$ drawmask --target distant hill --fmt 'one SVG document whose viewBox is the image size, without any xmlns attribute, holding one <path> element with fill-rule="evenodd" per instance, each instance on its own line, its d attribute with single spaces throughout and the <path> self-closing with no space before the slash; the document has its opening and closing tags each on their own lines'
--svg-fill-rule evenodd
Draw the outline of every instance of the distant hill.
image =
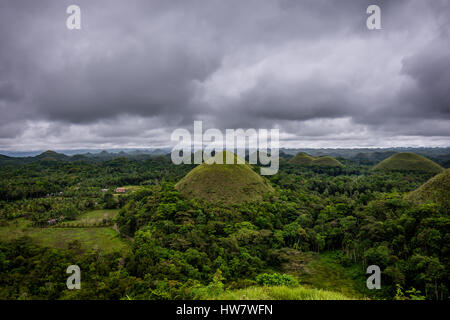
<svg viewBox="0 0 450 320">
<path fill-rule="evenodd" d="M 220 164 L 213 163 L 215 159 L 226 158 L 226 152 L 220 152 L 215 157 L 210 159 L 205 163 L 203 163 L 192 170 L 174 186 L 176 189 L 189 198 L 197 198 L 212 201 L 223 200 L 227 203 L 238 203 L 242 202 L 262 199 L 263 195 L 274 191 L 266 179 L 254 172 L 249 164 Z M 237 156 L 233 154 L 236 163 Z"/>
<path fill-rule="evenodd" d="M 411 192 L 405 197 L 409 200 L 420 202 L 430 201 L 441 204 L 447 204 L 447 208 L 450 208 L 450 169 L 446 169 L 446 170 L 430 179 L 420 187 L 414 191 Z"/>
<path fill-rule="evenodd" d="M 384 152 L 376 151 L 374 152 L 361 152 L 351 158 L 351 160 L 356 161 L 362 164 L 374 165 L 375 164 L 391 156 L 397 152 L 391 151 L 386 151 Z"/>
<path fill-rule="evenodd" d="M 373 170 L 388 171 L 412 171 L 434 173 L 438 173 L 444 170 L 441 166 L 431 160 L 424 157 L 420 155 L 413 153 L 405 152 L 397 153 L 386 159 L 382 161 L 373 168 Z"/>
<path fill-rule="evenodd" d="M 105 150 L 97 153 L 89 153 L 68 155 L 63 153 L 56 152 L 51 150 L 49 150 L 34 156 L 18 157 L 14 157 L 0 154 L 0 165 L 21 165 L 39 162 L 51 163 L 61 161 L 81 161 L 89 163 L 100 163 L 120 158 L 126 158 L 136 160 L 145 160 L 152 159 L 163 156 L 165 157 L 168 155 L 163 155 L 157 152 L 156 153 L 140 151 L 139 150 L 129 153 L 122 151 L 112 153 Z"/>
<path fill-rule="evenodd" d="M 63 161 L 67 161 L 71 159 L 71 157 L 51 150 L 48 150 L 38 155 L 26 157 L 11 157 L 3 155 L 0 155 L 0 165 L 20 165 L 34 162 L 39 161 L 50 162 Z"/>
<path fill-rule="evenodd" d="M 317 157 L 311 156 L 305 153 L 299 153 L 288 161 L 289 163 L 294 164 L 305 166 L 309 166 L 332 167 L 343 167 L 342 163 L 335 159 L 335 158 L 328 156 L 321 156 Z"/>
<path fill-rule="evenodd" d="M 5 155 L 1 155 L 0 153 L 0 165 L 13 165 L 17 164 L 20 160 L 16 160 L 16 158 L 7 156 Z"/>
<path fill-rule="evenodd" d="M 108 149 L 107 150 L 97 149 L 60 150 L 43 152 L 39 151 L 12 151 L 0 150 L 0 166 L 5 165 L 11 166 L 27 164 L 39 161 L 44 158 L 45 162 L 52 163 L 55 159 L 59 161 L 81 161 L 89 163 L 99 163 L 112 160 L 117 158 L 124 157 L 135 160 L 143 160 L 150 159 L 159 155 L 170 157 L 171 148 L 156 148 L 143 149 Z M 345 159 L 364 165 L 374 165 L 394 154 L 397 152 L 413 152 L 422 155 L 446 168 L 450 167 L 450 148 L 401 148 L 379 149 L 356 148 L 352 149 L 279 149 L 280 163 L 287 161 L 300 152 L 305 153 L 311 157 L 320 158 L 331 157 L 346 165 Z M 249 150 L 245 150 L 245 159 L 248 160 L 249 154 Z"/>
<path fill-rule="evenodd" d="M 66 155 L 59 153 L 56 152 L 51 150 L 47 150 L 39 155 L 35 156 L 35 160 L 46 161 L 65 161 L 69 159 L 70 157 Z"/>
</svg>

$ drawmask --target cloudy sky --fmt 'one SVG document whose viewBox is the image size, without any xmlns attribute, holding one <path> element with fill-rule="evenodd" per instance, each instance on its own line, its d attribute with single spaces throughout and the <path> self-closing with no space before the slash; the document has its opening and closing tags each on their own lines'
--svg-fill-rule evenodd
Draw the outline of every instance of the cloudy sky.
<svg viewBox="0 0 450 320">
<path fill-rule="evenodd" d="M 174 145 L 169 136 L 175 128 L 193 129 L 193 120 L 203 120 L 206 128 L 279 128 L 283 147 L 379 147 L 402 146 L 450 146 L 450 0 L 400 0 L 392 1 L 362 0 L 129 0 L 77 0 L 70 1 L 0 0 L 0 150 L 28 150 L 86 148 L 149 147 Z M 75 3 L 81 7 L 81 30 L 68 30 L 66 7 Z M 380 5 L 382 30 L 368 30 L 366 9 L 371 4 Z"/>
</svg>

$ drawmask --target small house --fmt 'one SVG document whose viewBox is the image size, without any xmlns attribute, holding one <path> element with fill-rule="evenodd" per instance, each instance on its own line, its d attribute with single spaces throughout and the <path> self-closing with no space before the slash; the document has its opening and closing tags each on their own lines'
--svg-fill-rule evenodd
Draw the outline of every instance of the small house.
<svg viewBox="0 0 450 320">
<path fill-rule="evenodd" d="M 115 189 L 115 193 L 126 193 L 126 188 L 122 187 L 119 187 Z"/>
</svg>

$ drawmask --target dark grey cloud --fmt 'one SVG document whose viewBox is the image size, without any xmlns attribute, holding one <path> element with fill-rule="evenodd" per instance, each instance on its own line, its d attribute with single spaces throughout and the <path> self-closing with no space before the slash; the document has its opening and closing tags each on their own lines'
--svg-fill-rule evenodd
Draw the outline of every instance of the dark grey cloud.
<svg viewBox="0 0 450 320">
<path fill-rule="evenodd" d="M 446 35 L 432 42 L 424 50 L 404 59 L 402 71 L 414 81 L 412 89 L 407 91 L 401 97 L 406 103 L 404 104 L 412 106 L 412 112 L 416 111 L 421 115 L 421 110 L 425 109 L 430 117 L 434 117 L 438 119 L 450 117 L 450 37 Z"/>
<path fill-rule="evenodd" d="M 333 146 L 379 146 L 383 143 L 417 145 L 450 145 L 450 124 L 450 6 L 448 1 L 401 0 L 397 1 L 266 0 L 186 0 L 76 1 L 82 10 L 82 30 L 70 31 L 65 28 L 66 8 L 72 1 L 3 0 L 0 6 L 0 149 L 13 149 L 58 147 L 143 146 L 168 144 L 171 131 L 180 126 L 190 128 L 195 119 L 205 120 L 205 127 L 232 128 L 279 128 L 286 142 L 294 141 L 312 146 L 324 146 L 331 140 Z M 370 31 L 365 27 L 366 9 L 369 4 L 379 4 L 382 11 L 382 30 Z"/>
</svg>

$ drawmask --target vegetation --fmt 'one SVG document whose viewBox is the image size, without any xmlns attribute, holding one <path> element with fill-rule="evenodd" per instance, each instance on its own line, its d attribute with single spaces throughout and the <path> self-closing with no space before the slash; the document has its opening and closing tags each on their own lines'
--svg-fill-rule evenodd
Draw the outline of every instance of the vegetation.
<svg viewBox="0 0 450 320">
<path fill-rule="evenodd" d="M 119 251 L 125 251 L 129 250 L 127 242 L 121 239 L 117 231 L 109 227 L 96 227 L 94 228 L 83 225 L 80 227 L 76 225 L 64 228 L 52 227 L 47 228 L 33 227 L 31 221 L 24 219 L 18 219 L 11 221 L 3 221 L 0 227 L 0 241 L 9 241 L 23 237 L 29 237 L 35 243 L 45 246 L 62 249 L 66 249 L 75 241 L 79 242 L 80 249 L 85 251 L 91 249 L 101 250 L 106 252 Z"/>
<path fill-rule="evenodd" d="M 343 167 L 342 163 L 341 163 L 337 160 L 335 158 L 328 156 L 324 156 L 314 157 L 309 155 L 305 153 L 300 153 L 295 156 L 289 160 L 290 163 L 298 165 L 307 166 L 331 167 Z"/>
<path fill-rule="evenodd" d="M 93 210 L 79 215 L 75 220 L 69 221 L 65 221 L 57 223 L 54 227 L 58 228 L 67 227 L 94 227 L 109 226 L 113 225 L 114 219 L 120 210 L 117 209 L 105 209 L 101 210 Z"/>
<path fill-rule="evenodd" d="M 413 171 L 433 173 L 438 173 L 444 170 L 442 167 L 431 160 L 424 157 L 420 155 L 413 153 L 405 152 L 397 153 L 386 159 L 382 161 L 373 168 L 374 170 L 391 171 Z"/>
<path fill-rule="evenodd" d="M 338 158 L 346 167 L 300 166 L 288 161 L 289 156 L 282 156 L 279 174 L 263 178 L 257 174 L 259 168 L 248 164 L 236 165 L 173 165 L 167 156 L 132 158 L 123 157 L 82 160 L 46 154 L 41 160 L 7 160 L 0 169 L 0 299 L 343 299 L 448 299 L 450 282 L 448 192 L 448 171 L 435 177 L 433 172 L 374 170 L 361 156 L 361 161 Z M 82 271 L 82 290 L 67 290 L 65 269 L 72 264 L 78 264 Z M 367 290 L 366 285 L 366 267 L 373 264 L 379 265 L 382 273 L 382 290 Z M 115 197 L 114 188 L 127 185 L 130 191 Z"/>
<path fill-rule="evenodd" d="M 229 291 L 212 298 L 219 300 L 349 300 L 350 298 L 338 293 L 312 288 L 298 287 L 294 288 L 285 286 L 266 286 L 264 287 L 253 287 L 237 290 Z"/>
<path fill-rule="evenodd" d="M 198 166 L 189 173 L 175 185 L 176 189 L 189 198 L 196 198 L 211 201 L 223 201 L 227 203 L 239 203 L 244 201 L 261 200 L 266 193 L 272 193 L 273 189 L 265 178 L 253 171 L 250 165 L 240 158 L 239 160 L 243 164 L 239 164 L 237 155 L 232 154 L 235 164 L 226 164 L 226 152 L 221 152 L 206 162 Z M 216 163 L 221 159 L 222 164 Z"/>
<path fill-rule="evenodd" d="M 431 202 L 438 203 L 444 206 L 449 213 L 450 205 L 450 169 L 446 169 L 445 171 L 439 174 L 432 178 L 416 190 L 409 193 L 406 197 L 408 200 L 420 202 Z"/>
</svg>

